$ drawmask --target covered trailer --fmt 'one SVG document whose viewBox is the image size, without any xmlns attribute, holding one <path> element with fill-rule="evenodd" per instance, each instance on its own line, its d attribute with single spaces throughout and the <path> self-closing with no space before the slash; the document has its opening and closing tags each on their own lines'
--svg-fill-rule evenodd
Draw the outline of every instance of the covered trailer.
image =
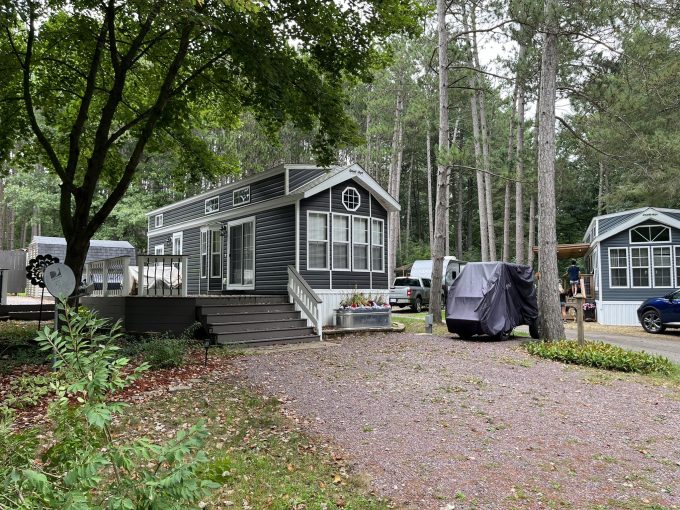
<svg viewBox="0 0 680 510">
<path fill-rule="evenodd" d="M 467 263 L 465 270 L 453 283 L 449 290 L 446 306 L 446 321 L 449 332 L 457 334 L 463 338 L 468 338 L 477 335 L 485 335 L 503 338 L 508 336 L 516 326 L 527 324 L 532 338 L 538 338 L 538 308 L 532 268 L 530 266 L 499 262 Z"/>
</svg>

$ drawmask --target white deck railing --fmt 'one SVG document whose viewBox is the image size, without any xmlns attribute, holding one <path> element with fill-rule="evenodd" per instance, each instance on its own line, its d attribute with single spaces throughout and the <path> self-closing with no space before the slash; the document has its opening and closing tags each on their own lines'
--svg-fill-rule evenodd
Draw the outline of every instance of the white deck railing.
<svg viewBox="0 0 680 510">
<path fill-rule="evenodd" d="M 130 256 L 121 256 L 112 258 L 99 260 L 86 263 L 84 269 L 84 281 L 87 286 L 92 286 L 92 291 L 90 295 L 106 297 L 111 296 L 125 296 L 130 294 L 131 281 L 129 275 Z"/>
<path fill-rule="evenodd" d="M 288 292 L 290 300 L 297 305 L 307 318 L 315 327 L 321 341 L 323 340 L 322 331 L 323 319 L 322 321 L 321 307 L 322 301 L 319 297 L 294 267 L 289 265 L 288 268 Z"/>
<path fill-rule="evenodd" d="M 187 278 L 188 256 L 182 255 L 137 255 L 138 273 L 138 296 L 187 296 Z"/>
</svg>

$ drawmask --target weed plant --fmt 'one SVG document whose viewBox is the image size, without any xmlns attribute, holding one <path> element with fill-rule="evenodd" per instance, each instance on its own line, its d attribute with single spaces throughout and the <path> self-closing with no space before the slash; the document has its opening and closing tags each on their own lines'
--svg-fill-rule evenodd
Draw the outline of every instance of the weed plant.
<svg viewBox="0 0 680 510">
<path fill-rule="evenodd" d="M 671 375 L 677 368 L 665 357 L 644 352 L 631 351 L 608 343 L 589 341 L 582 345 L 572 340 L 562 340 L 553 342 L 530 342 L 526 344 L 528 352 L 533 355 L 566 363 L 617 371 L 645 374 L 656 374 Z"/>
</svg>

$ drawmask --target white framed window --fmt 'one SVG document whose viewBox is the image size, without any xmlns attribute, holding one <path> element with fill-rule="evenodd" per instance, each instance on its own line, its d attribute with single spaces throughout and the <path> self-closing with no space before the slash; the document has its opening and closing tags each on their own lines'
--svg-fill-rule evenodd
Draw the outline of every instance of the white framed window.
<svg viewBox="0 0 680 510">
<path fill-rule="evenodd" d="M 163 214 L 156 214 L 154 218 L 154 226 L 155 228 L 159 228 L 163 226 Z"/>
<path fill-rule="evenodd" d="M 664 247 L 652 247 L 653 277 L 653 283 L 654 287 L 672 287 L 672 271 L 671 246 L 666 246 Z"/>
<path fill-rule="evenodd" d="M 380 219 L 371 219 L 371 255 L 372 271 L 377 272 L 384 272 L 384 222 Z"/>
<path fill-rule="evenodd" d="M 232 197 L 233 201 L 233 206 L 235 207 L 241 205 L 250 203 L 250 186 L 244 186 L 246 187 L 239 188 L 233 191 Z"/>
<path fill-rule="evenodd" d="M 208 230 L 203 228 L 200 232 L 200 278 L 207 278 L 208 268 Z"/>
<path fill-rule="evenodd" d="M 221 278 L 222 274 L 221 256 L 222 252 L 221 246 L 222 246 L 221 238 L 219 230 L 215 229 L 210 229 L 210 278 Z"/>
<path fill-rule="evenodd" d="M 360 195 L 356 188 L 352 187 L 347 187 L 342 193 L 342 203 L 345 208 L 349 211 L 355 211 L 359 208 L 361 204 L 361 200 Z"/>
<path fill-rule="evenodd" d="M 609 282 L 610 288 L 628 288 L 628 269 L 627 264 L 628 252 L 628 248 L 609 248 Z"/>
<path fill-rule="evenodd" d="M 671 233 L 669 227 L 662 225 L 644 225 L 629 229 L 630 244 L 650 243 L 671 243 Z"/>
<path fill-rule="evenodd" d="M 680 287 L 680 246 L 674 246 L 675 268 L 676 274 L 675 279 L 675 285 L 676 287 Z"/>
<path fill-rule="evenodd" d="M 649 247 L 630 247 L 631 287 L 644 288 L 650 288 L 650 270 Z"/>
<path fill-rule="evenodd" d="M 154 245 L 154 255 L 164 255 L 164 248 L 165 248 L 164 244 Z"/>
<path fill-rule="evenodd" d="M 354 216 L 353 219 L 352 244 L 352 267 L 354 271 L 369 271 L 370 264 L 369 255 L 369 219 L 365 217 Z"/>
<path fill-rule="evenodd" d="M 343 214 L 332 214 L 332 246 L 332 266 L 333 270 L 350 270 L 350 228 L 351 216 Z"/>
<path fill-rule="evenodd" d="M 308 211 L 307 226 L 307 268 L 310 270 L 329 270 L 329 230 L 328 226 L 329 218 L 329 213 L 314 212 Z"/>
<path fill-rule="evenodd" d="M 206 215 L 214 213 L 219 211 L 219 196 L 216 196 L 205 200 L 205 213 Z"/>
<path fill-rule="evenodd" d="M 182 255 L 183 247 L 183 232 L 177 232 L 172 234 L 172 255 Z"/>
</svg>

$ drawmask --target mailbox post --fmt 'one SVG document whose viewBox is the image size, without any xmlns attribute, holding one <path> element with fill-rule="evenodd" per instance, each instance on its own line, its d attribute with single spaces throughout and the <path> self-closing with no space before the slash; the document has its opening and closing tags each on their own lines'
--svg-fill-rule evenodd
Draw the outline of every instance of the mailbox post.
<svg viewBox="0 0 680 510">
<path fill-rule="evenodd" d="M 582 345 L 585 343 L 584 334 L 584 312 L 583 310 L 584 298 L 583 294 L 579 293 L 575 296 L 577 305 L 576 313 L 577 321 L 577 338 L 580 345 Z"/>
</svg>

